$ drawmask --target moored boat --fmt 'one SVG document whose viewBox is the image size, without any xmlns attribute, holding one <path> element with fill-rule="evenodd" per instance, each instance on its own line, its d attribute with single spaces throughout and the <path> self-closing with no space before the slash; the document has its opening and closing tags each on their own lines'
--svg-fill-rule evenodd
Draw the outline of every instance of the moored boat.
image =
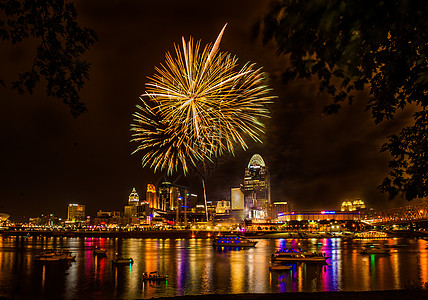
<svg viewBox="0 0 428 300">
<path fill-rule="evenodd" d="M 226 247 L 254 247 L 257 243 L 257 241 L 253 241 L 241 236 L 235 235 L 224 235 L 220 236 L 216 236 L 213 242 L 213 246 Z"/>
<path fill-rule="evenodd" d="M 37 261 L 41 261 L 45 262 L 56 261 L 65 260 L 74 261 L 75 259 L 75 255 L 72 255 L 71 251 L 67 250 L 45 250 L 35 257 L 36 262 Z"/>
<path fill-rule="evenodd" d="M 112 261 L 113 264 L 133 264 L 133 259 L 129 257 L 130 258 L 125 258 L 121 257 L 116 254 L 116 256 Z"/>
<path fill-rule="evenodd" d="M 277 251 L 271 256 L 273 263 L 274 261 L 291 262 L 296 262 L 317 263 L 326 263 L 326 261 L 329 257 L 325 256 L 324 253 L 310 252 L 302 252 L 298 249 L 291 248 L 289 249 L 283 249 L 279 251 Z"/>
<path fill-rule="evenodd" d="M 107 250 L 102 248 L 96 247 L 95 247 L 93 251 L 94 254 L 99 255 L 106 255 Z"/>
<path fill-rule="evenodd" d="M 166 281 L 168 277 L 168 275 L 161 275 L 157 272 L 159 271 L 154 271 L 147 274 L 148 273 L 143 273 L 143 281 Z"/>
</svg>

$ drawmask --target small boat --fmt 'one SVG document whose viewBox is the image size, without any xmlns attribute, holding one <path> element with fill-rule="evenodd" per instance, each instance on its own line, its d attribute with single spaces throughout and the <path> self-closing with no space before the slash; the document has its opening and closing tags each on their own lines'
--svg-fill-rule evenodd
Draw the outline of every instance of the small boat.
<svg viewBox="0 0 428 300">
<path fill-rule="evenodd" d="M 216 236 L 213 242 L 213 246 L 224 247 L 253 247 L 258 243 L 257 241 L 253 241 L 241 236 L 235 235 L 224 235 L 220 236 Z"/>
<path fill-rule="evenodd" d="M 326 263 L 326 261 L 329 257 L 325 256 L 324 253 L 310 252 L 302 252 L 298 249 L 292 248 L 286 248 L 275 252 L 271 257 L 272 261 L 293 262 L 317 263 Z"/>
<path fill-rule="evenodd" d="M 75 255 L 72 255 L 71 251 L 67 250 L 47 250 L 42 252 L 38 255 L 35 258 L 36 261 L 43 261 L 45 262 L 65 260 L 74 261 L 75 259 Z"/>
<path fill-rule="evenodd" d="M 35 257 L 35 261 L 45 262 L 49 262 L 60 261 L 60 258 L 57 256 L 37 256 L 39 257 Z"/>
<path fill-rule="evenodd" d="M 371 246 L 364 246 L 360 252 L 362 254 L 388 254 L 390 251 L 390 249 L 381 248 L 381 247 L 373 245 L 369 245 Z"/>
<path fill-rule="evenodd" d="M 119 256 L 118 257 L 117 253 L 115 259 L 112 260 L 112 263 L 115 264 L 133 264 L 133 259 L 131 258 L 123 258 Z"/>
<path fill-rule="evenodd" d="M 143 273 L 143 281 L 166 281 L 168 277 L 168 275 L 161 275 L 157 272 L 159 271 L 154 271 L 147 274 L 148 273 Z"/>
<path fill-rule="evenodd" d="M 99 255 L 106 255 L 107 250 L 106 249 L 98 248 L 100 247 L 95 247 L 93 251 L 94 254 Z"/>
</svg>

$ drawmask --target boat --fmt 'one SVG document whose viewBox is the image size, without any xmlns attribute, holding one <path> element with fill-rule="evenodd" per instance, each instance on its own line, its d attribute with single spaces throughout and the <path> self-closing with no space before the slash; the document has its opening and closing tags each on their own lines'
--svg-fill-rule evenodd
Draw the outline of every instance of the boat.
<svg viewBox="0 0 428 300">
<path fill-rule="evenodd" d="M 98 248 L 100 247 L 95 247 L 93 251 L 94 254 L 99 255 L 106 255 L 107 250 L 106 249 Z"/>
<path fill-rule="evenodd" d="M 131 258 L 123 258 L 119 256 L 118 257 L 117 253 L 115 259 L 112 260 L 112 263 L 115 264 L 133 264 L 133 259 Z"/>
<path fill-rule="evenodd" d="M 369 245 L 371 246 L 364 246 L 360 252 L 362 254 L 388 254 L 390 251 L 390 249 L 381 248 L 381 247 L 373 245 Z"/>
<path fill-rule="evenodd" d="M 65 260 L 74 261 L 75 259 L 75 255 L 72 255 L 71 251 L 67 250 L 45 250 L 35 257 L 36 262 L 37 261 L 41 261 L 45 262 L 56 261 Z"/>
<path fill-rule="evenodd" d="M 34 261 L 47 262 L 60 261 L 60 257 L 56 255 L 55 254 L 54 252 L 48 253 L 44 252 L 46 253 L 42 253 L 34 258 L 36 260 Z"/>
<path fill-rule="evenodd" d="M 213 246 L 224 247 L 253 247 L 259 242 L 257 241 L 253 241 L 241 236 L 235 235 L 224 235 L 220 236 L 216 236 L 213 242 Z"/>
<path fill-rule="evenodd" d="M 317 263 L 326 263 L 326 261 L 329 257 L 325 256 L 324 253 L 312 252 L 302 252 L 298 249 L 292 248 L 285 248 L 287 249 L 282 249 L 272 254 L 271 258 L 273 262 L 277 261 L 286 262 L 296 262 Z"/>
<path fill-rule="evenodd" d="M 166 281 L 168 277 L 168 275 L 161 275 L 157 272 L 159 271 L 153 271 L 148 274 L 146 273 L 147 272 L 143 273 L 143 281 Z"/>
</svg>

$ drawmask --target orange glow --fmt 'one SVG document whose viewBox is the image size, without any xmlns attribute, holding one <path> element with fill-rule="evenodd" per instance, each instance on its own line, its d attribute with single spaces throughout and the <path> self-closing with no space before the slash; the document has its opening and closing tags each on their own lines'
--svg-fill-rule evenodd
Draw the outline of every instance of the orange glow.
<svg viewBox="0 0 428 300">
<path fill-rule="evenodd" d="M 156 190 L 154 185 L 152 184 L 148 184 L 147 187 L 147 193 L 156 193 Z"/>
</svg>

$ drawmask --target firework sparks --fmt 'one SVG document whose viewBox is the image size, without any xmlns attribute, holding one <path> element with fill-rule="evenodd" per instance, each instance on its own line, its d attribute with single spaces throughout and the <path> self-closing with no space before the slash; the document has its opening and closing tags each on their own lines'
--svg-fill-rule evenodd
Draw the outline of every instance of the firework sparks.
<svg viewBox="0 0 428 300">
<path fill-rule="evenodd" d="M 269 116 L 266 104 L 271 103 L 274 97 L 269 95 L 270 90 L 264 83 L 264 75 L 260 68 L 256 69 L 254 64 L 247 63 L 240 70 L 236 58 L 229 53 L 219 51 L 219 46 L 226 24 L 213 45 L 209 44 L 201 50 L 200 41 L 195 43 L 191 37 L 187 43 L 182 37 L 182 50 L 175 44 L 175 58 L 167 52 L 165 63 L 155 68 L 156 73 L 151 77 L 146 85 L 146 93 L 141 96 L 142 105 L 137 105 L 138 111 L 133 115 L 135 124 L 131 124 L 132 142 L 140 143 L 133 154 L 139 151 L 145 152 L 141 164 L 158 170 L 166 169 L 169 174 L 181 166 L 186 174 L 190 163 L 195 165 L 197 161 L 209 160 L 226 152 L 234 154 L 237 144 L 244 149 L 248 148 L 245 140 L 247 136 L 256 141 L 261 142 L 259 138 L 264 126 L 261 120 Z"/>
</svg>

